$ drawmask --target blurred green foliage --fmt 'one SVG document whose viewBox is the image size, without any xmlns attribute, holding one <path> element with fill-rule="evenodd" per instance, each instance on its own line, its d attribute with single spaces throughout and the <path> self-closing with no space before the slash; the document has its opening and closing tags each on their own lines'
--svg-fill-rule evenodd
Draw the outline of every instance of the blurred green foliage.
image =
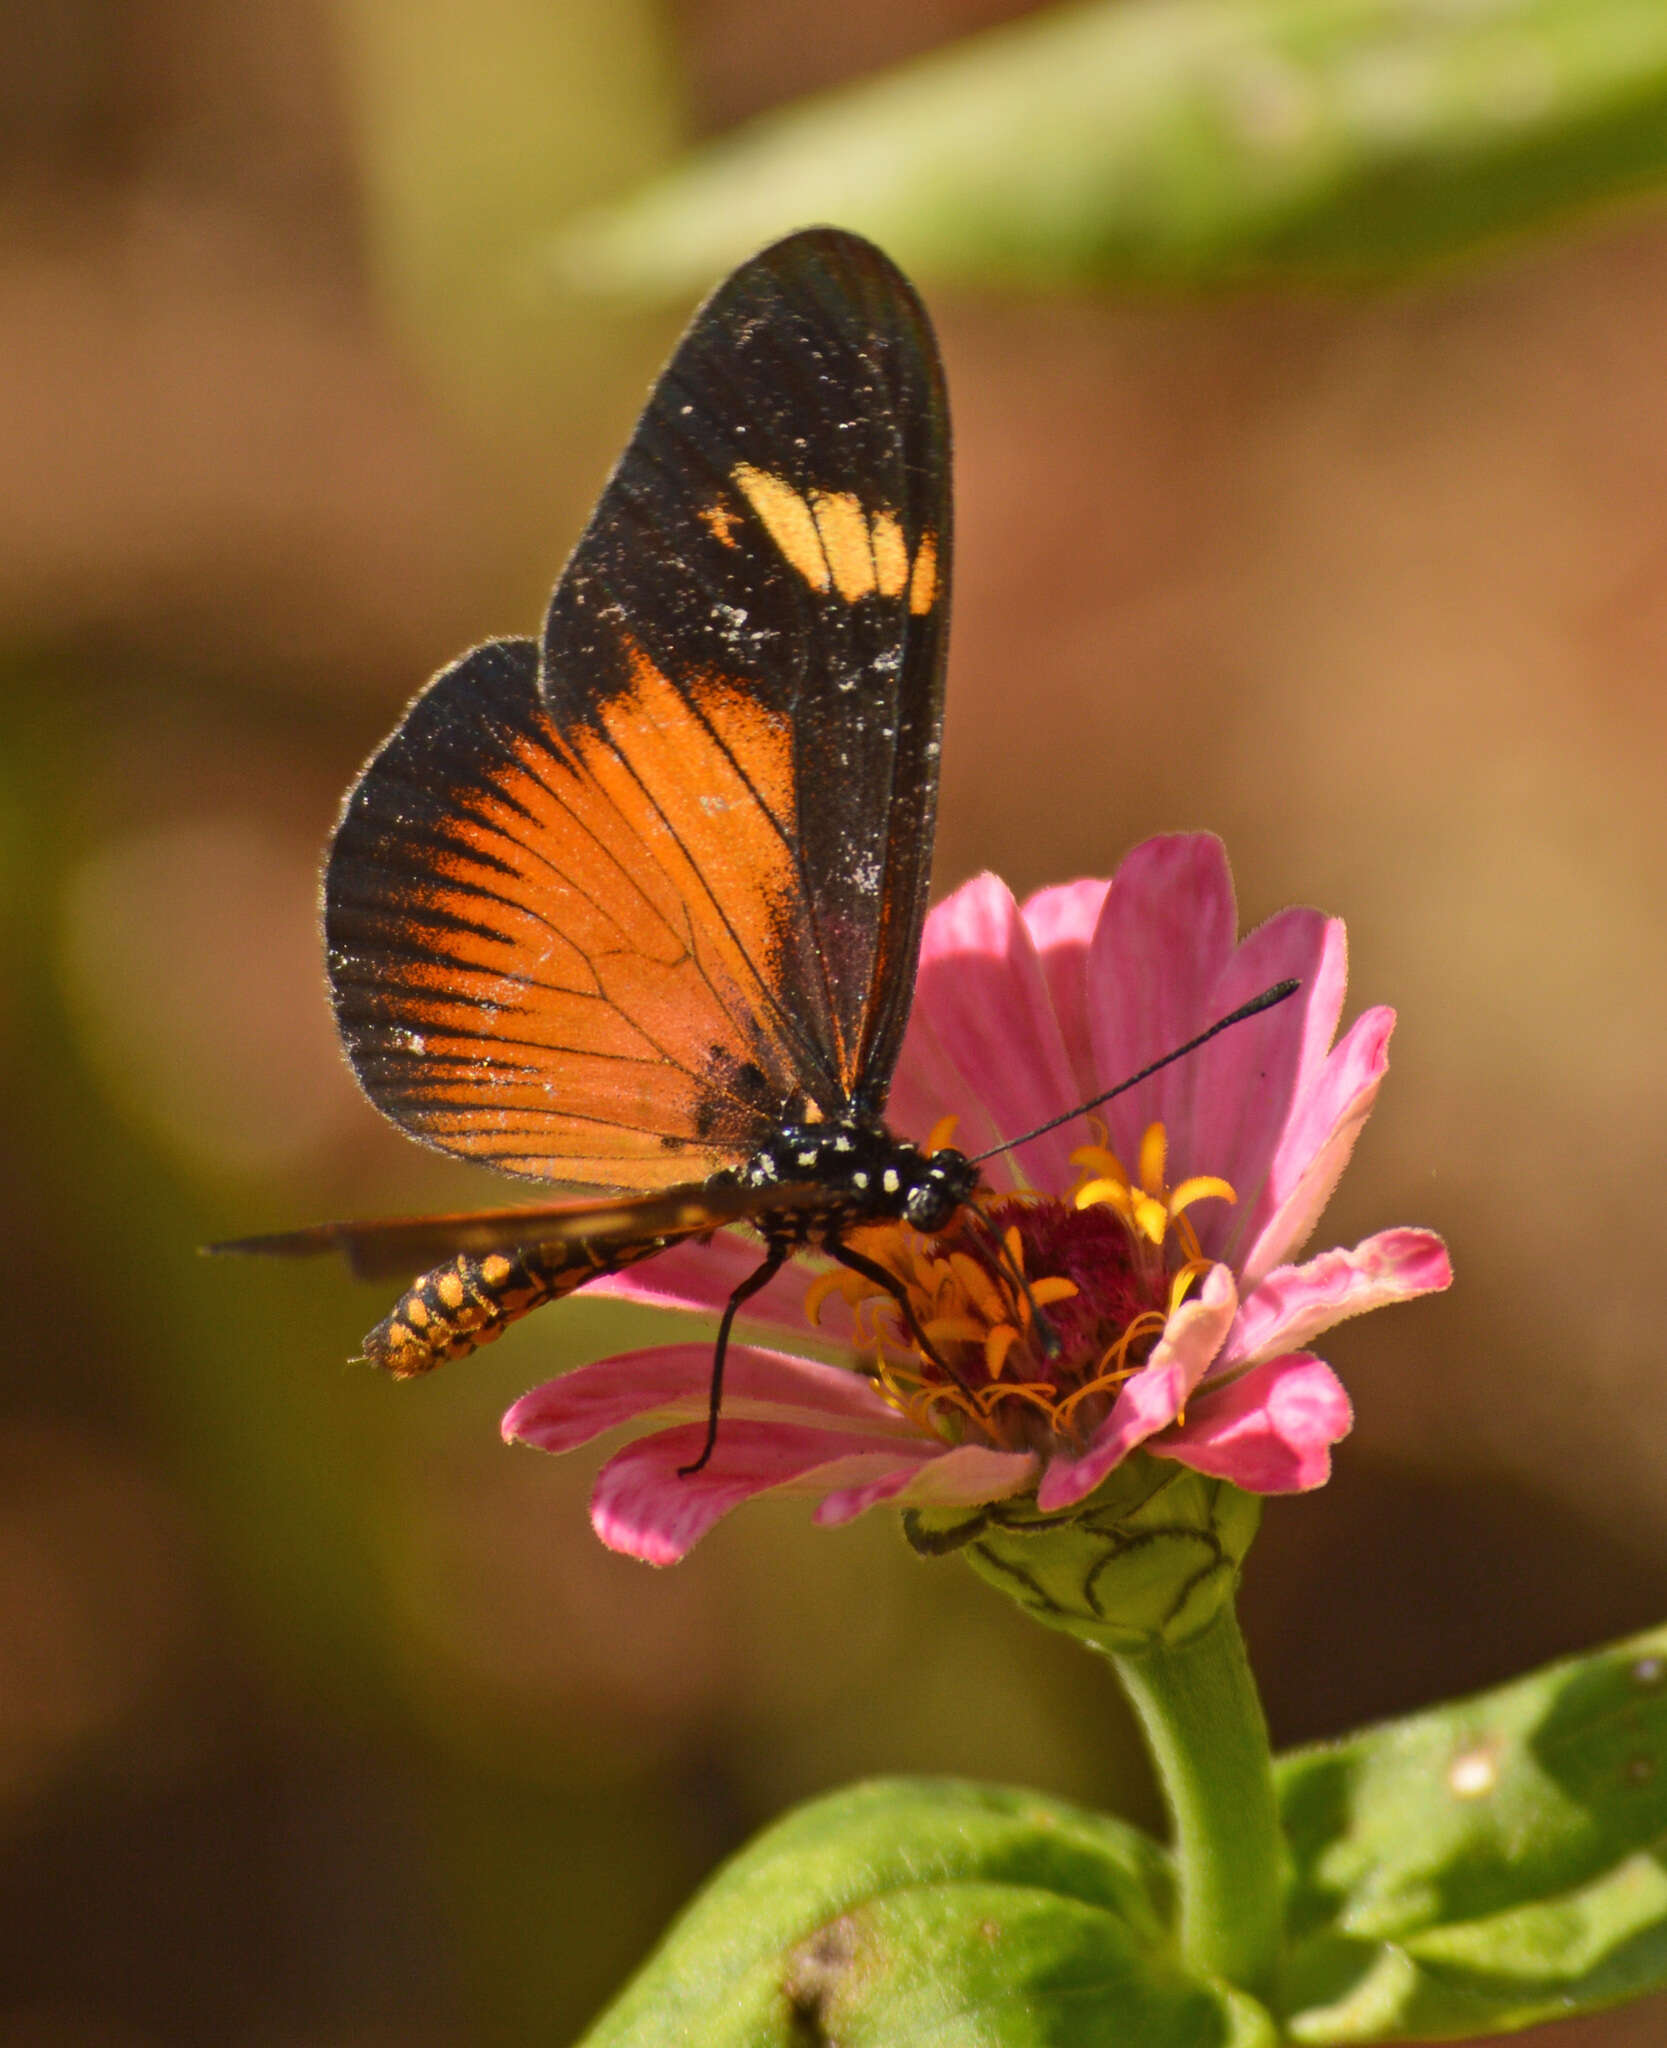
<svg viewBox="0 0 1667 2048">
<path fill-rule="evenodd" d="M 1568 1659 L 1495 1691 L 1446 1704 L 1280 1760 L 1280 1791 L 1293 1862 L 1292 2036 L 1306 2043 L 1468 2038 L 1614 2005 L 1667 1985 L 1667 1883 L 1657 1857 L 1667 1809 L 1667 1629 L 1658 1629 L 1585 1658 Z"/>
<path fill-rule="evenodd" d="M 561 270 L 571 281 L 679 293 L 700 285 L 785 229 L 824 219 L 870 233 L 913 272 L 1006 286 L 1220 284 L 1262 277 L 1382 278 L 1601 198 L 1660 184 L 1667 171 L 1667 13 L 1651 0 L 1097 0 L 976 36 L 889 75 L 762 118 L 568 233 L 559 244 Z"/>
<path fill-rule="evenodd" d="M 553 222 L 620 189 L 666 160 L 677 135 L 675 61 L 665 15 L 648 0 L 488 0 L 463 12 L 443 0 L 338 0 L 336 11 L 349 117 L 358 138 L 369 258 L 386 304 L 405 326 L 420 357 L 437 369 L 478 416 L 505 379 L 570 392 L 607 359 L 596 319 L 562 320 L 542 277 L 537 254 Z"/>
<path fill-rule="evenodd" d="M 591 2048 L 641 2048 L 688 2039 L 792 2046 L 809 2028 L 843 2042 L 1108 2043 L 1254 2048 L 1278 2038 L 1318 2044 L 1474 2038 L 1609 2007 L 1667 1986 L 1667 1883 L 1657 1854 L 1667 1808 L 1667 1628 L 1564 1662 L 1489 1693 L 1443 1705 L 1277 1761 L 1289 1860 L 1290 1949 L 1281 2026 L 1252 2001 L 1185 1972 L 1175 1955 L 1173 1882 L 1164 1851 L 1137 1830 L 1021 1791 L 940 1781 L 869 1782 L 802 1808 L 747 1847 L 704 1890 L 588 2040 Z"/>
<path fill-rule="evenodd" d="M 934 2041 L 1093 2048 L 1137 2040 L 1145 2048 L 1267 2048 L 1274 2037 L 1266 2016 L 1249 1998 L 1193 1980 L 1180 1968 L 1169 1940 L 1170 1881 L 1162 1851 L 1133 1828 L 1024 1791 L 938 1780 L 869 1782 L 805 1807 L 770 1829 L 729 1865 L 688 1909 L 647 1968 L 587 2039 L 588 2048 L 642 2048 L 697 2038 L 718 2048 L 789 2048 L 811 2037 L 863 2045 Z"/>
</svg>

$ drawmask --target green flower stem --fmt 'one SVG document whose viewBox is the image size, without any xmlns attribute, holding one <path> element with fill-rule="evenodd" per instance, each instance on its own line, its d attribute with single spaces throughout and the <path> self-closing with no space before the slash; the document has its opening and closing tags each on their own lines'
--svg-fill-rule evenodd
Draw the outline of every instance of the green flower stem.
<svg viewBox="0 0 1667 2048">
<path fill-rule="evenodd" d="M 1205 1629 L 1177 1644 L 1161 1642 L 1138 1652 L 1112 1651 L 1113 1660 L 1141 1722 L 1172 1817 L 1180 1900 L 1180 1945 L 1187 1962 L 1262 1998 L 1271 1994 L 1278 1967 L 1281 1931 L 1279 1837 L 1267 1726 L 1231 1601 Z"/>
<path fill-rule="evenodd" d="M 1238 1574 L 1261 1514 L 1261 1497 L 1139 1452 L 1116 1467 L 1088 1500 L 1050 1516 L 1024 1500 L 965 1510 L 916 1511 L 904 1516 L 905 1533 L 923 1555 L 959 1552 L 971 1568 L 1041 1622 L 1066 1631 L 1112 1659 L 1137 1710 L 1173 1817 L 1182 1957 L 1194 1968 L 1264 2000 L 1271 1994 L 1280 1958 L 1282 1865 L 1267 1730 L 1232 1606 Z"/>
</svg>

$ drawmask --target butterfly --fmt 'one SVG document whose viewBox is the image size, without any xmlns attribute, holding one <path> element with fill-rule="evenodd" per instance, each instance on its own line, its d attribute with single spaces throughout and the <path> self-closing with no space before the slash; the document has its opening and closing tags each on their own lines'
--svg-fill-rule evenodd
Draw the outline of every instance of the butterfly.
<svg viewBox="0 0 1667 2048">
<path fill-rule="evenodd" d="M 759 1267 L 733 1291 L 717 1333 L 705 1462 L 715 1441 L 725 1351 L 736 1312 L 801 1246 L 816 1246 L 899 1298 L 896 1279 L 845 1241 L 853 1226 L 894 1219 L 938 1233 L 978 1190 L 978 1165 L 953 1148 L 927 1153 L 887 1129 L 884 1108 L 910 1006 L 929 878 L 937 793 L 951 563 L 950 434 L 944 375 L 929 319 L 911 285 L 877 248 L 850 233 L 814 228 L 769 246 L 718 286 L 677 345 L 554 591 L 540 638 L 498 639 L 464 654 L 421 691 L 348 793 L 327 859 L 323 913 L 331 994 L 346 1057 L 370 1101 L 406 1133 L 446 1153 L 570 1191 L 559 1201 L 470 1214 L 329 1224 L 216 1248 L 288 1255 L 338 1250 L 361 1276 L 423 1273 L 363 1344 L 366 1357 L 404 1378 L 476 1349 L 533 1308 L 683 1240 L 746 1223 L 763 1239 Z"/>
</svg>

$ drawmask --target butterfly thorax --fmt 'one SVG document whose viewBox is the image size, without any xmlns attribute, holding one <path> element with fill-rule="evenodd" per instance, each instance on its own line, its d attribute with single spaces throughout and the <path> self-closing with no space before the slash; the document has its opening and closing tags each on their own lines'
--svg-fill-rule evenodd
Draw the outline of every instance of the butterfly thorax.
<svg viewBox="0 0 1667 2048">
<path fill-rule="evenodd" d="M 733 1177 L 743 1188 L 762 1190 L 812 1185 L 827 1197 L 811 1211 L 793 1207 L 761 1220 L 767 1235 L 815 1243 L 851 1223 L 899 1219 L 928 1235 L 942 1230 L 980 1184 L 976 1166 L 963 1154 L 947 1147 L 928 1155 L 876 1122 L 854 1120 L 783 1126 Z"/>
</svg>

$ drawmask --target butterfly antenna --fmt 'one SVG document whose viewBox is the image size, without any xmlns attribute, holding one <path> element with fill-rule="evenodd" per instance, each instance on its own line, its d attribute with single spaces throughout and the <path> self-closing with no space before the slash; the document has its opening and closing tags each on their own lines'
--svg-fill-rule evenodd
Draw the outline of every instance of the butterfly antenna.
<svg viewBox="0 0 1667 2048">
<path fill-rule="evenodd" d="M 1281 1003 L 1297 992 L 1302 984 L 1294 978 L 1273 985 L 1216 1022 L 1201 1033 L 1119 1083 L 1025 1133 L 974 1157 L 971 1164 L 979 1164 L 1039 1137 L 1112 1100 L 1197 1049 L 1230 1028 Z"/>
<path fill-rule="evenodd" d="M 950 1378 L 954 1377 L 952 1370 L 938 1352 L 920 1321 L 903 1282 L 878 1263 L 857 1252 L 837 1238 L 833 1238 L 822 1247 L 830 1257 L 880 1288 L 892 1301 L 908 1334 L 927 1358 Z"/>
</svg>

